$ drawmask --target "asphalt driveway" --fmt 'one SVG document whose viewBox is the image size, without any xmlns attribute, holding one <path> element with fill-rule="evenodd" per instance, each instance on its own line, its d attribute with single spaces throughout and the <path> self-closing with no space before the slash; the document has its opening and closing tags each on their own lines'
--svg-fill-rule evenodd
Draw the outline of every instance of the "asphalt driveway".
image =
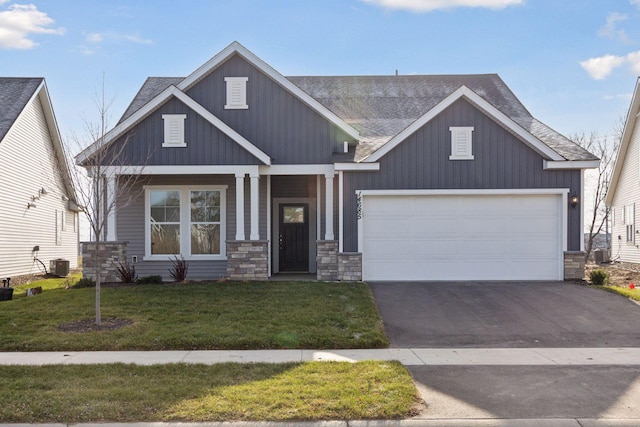
<svg viewBox="0 0 640 427">
<path fill-rule="evenodd" d="M 372 290 L 392 346 L 397 348 L 406 347 L 440 348 L 463 347 L 487 348 L 492 347 L 516 348 L 537 347 L 640 347 L 640 306 L 621 296 L 567 282 L 373 282 L 368 284 Z"/>
</svg>

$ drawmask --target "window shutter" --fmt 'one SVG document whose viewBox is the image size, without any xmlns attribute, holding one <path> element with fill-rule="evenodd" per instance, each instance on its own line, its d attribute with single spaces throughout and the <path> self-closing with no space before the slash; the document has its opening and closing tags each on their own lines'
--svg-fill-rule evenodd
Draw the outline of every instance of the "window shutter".
<svg viewBox="0 0 640 427">
<path fill-rule="evenodd" d="M 225 77 L 226 87 L 226 103 L 224 107 L 226 109 L 248 109 L 246 94 L 246 88 L 248 80 L 248 77 Z"/>
<path fill-rule="evenodd" d="M 450 127 L 451 137 L 451 153 L 449 157 L 450 160 L 473 160 L 474 158 L 472 148 L 472 133 L 475 127 Z"/>
<path fill-rule="evenodd" d="M 164 123 L 164 136 L 163 147 L 186 147 L 185 134 L 185 127 L 184 123 L 186 119 L 186 115 L 182 114 L 166 114 L 162 116 Z"/>
</svg>

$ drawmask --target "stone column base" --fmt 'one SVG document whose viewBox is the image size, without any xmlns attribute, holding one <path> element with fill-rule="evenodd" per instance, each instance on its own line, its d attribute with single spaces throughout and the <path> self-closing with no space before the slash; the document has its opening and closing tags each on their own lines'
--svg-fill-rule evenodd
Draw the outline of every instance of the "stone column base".
<svg viewBox="0 0 640 427">
<path fill-rule="evenodd" d="M 583 280 L 585 275 L 585 252 L 581 251 L 568 251 L 564 253 L 564 280 Z"/>
<path fill-rule="evenodd" d="M 251 240 L 247 241 L 226 241 L 227 261 L 227 274 L 231 280 L 268 280 L 268 241 L 264 240 Z"/>
<path fill-rule="evenodd" d="M 109 241 L 111 242 L 82 242 L 83 277 L 91 279 L 95 281 L 97 277 L 98 248 L 101 251 L 99 252 L 101 270 L 100 274 L 101 282 L 114 282 L 119 281 L 117 274 L 118 263 L 125 264 L 127 260 L 126 255 L 126 249 L 128 242 Z"/>
<path fill-rule="evenodd" d="M 335 240 L 328 240 L 324 241 L 317 241 L 317 255 L 316 259 L 317 263 L 317 279 L 323 281 L 333 281 L 338 280 L 338 253 L 339 243 Z"/>
<path fill-rule="evenodd" d="M 338 280 L 345 281 L 362 281 L 362 253 L 338 253 Z"/>
</svg>

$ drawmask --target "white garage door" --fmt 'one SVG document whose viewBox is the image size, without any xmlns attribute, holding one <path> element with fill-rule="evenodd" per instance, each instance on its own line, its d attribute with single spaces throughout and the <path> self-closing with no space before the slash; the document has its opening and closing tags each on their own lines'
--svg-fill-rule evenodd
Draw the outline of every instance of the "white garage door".
<svg viewBox="0 0 640 427">
<path fill-rule="evenodd" d="M 562 244 L 560 240 L 563 234 L 562 215 L 562 196 L 558 194 L 528 195 L 415 195 L 389 196 L 367 195 L 363 197 L 360 243 L 363 256 L 363 279 L 368 280 L 561 280 Z"/>
</svg>

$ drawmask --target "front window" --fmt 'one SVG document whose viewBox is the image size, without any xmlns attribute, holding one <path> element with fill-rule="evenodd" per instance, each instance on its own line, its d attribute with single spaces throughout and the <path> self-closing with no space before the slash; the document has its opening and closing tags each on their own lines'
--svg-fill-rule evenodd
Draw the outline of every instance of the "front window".
<svg viewBox="0 0 640 427">
<path fill-rule="evenodd" d="M 226 187 L 189 187 L 167 188 L 149 187 L 146 192 L 146 259 L 168 259 L 175 255 L 182 255 L 186 258 L 193 257 L 200 259 L 224 259 L 225 253 L 224 247 L 225 235 L 225 205 Z"/>
<path fill-rule="evenodd" d="M 220 254 L 220 249 L 221 245 L 220 238 L 220 191 L 191 191 L 191 253 L 193 255 L 203 255 Z"/>
<path fill-rule="evenodd" d="M 180 254 L 180 192 L 175 189 L 170 191 L 151 191 L 150 193 L 151 247 L 151 254 Z"/>
</svg>

